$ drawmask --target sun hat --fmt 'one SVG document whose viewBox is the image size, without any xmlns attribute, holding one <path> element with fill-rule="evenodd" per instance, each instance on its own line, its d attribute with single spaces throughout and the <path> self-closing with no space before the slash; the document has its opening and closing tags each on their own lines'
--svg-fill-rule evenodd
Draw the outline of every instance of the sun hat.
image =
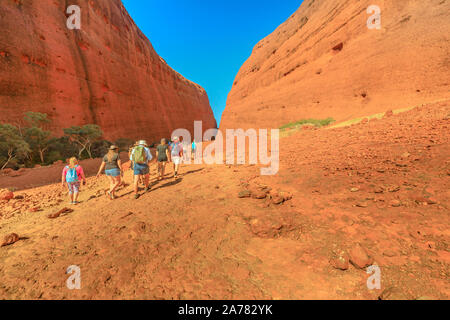
<svg viewBox="0 0 450 320">
<path fill-rule="evenodd" d="M 115 145 L 111 145 L 109 149 L 111 150 L 115 150 L 119 149 L 119 147 Z"/>
<path fill-rule="evenodd" d="M 147 142 L 144 140 L 141 140 L 137 143 L 139 144 L 137 145 L 148 146 Z"/>
</svg>

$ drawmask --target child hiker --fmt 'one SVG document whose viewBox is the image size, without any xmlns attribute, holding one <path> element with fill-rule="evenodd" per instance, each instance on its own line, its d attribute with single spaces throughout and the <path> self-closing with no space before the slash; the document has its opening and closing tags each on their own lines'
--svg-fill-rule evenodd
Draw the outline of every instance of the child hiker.
<svg viewBox="0 0 450 320">
<path fill-rule="evenodd" d="M 86 185 L 86 178 L 82 167 L 78 163 L 78 159 L 74 157 L 69 160 L 69 165 L 64 168 L 62 174 L 62 188 L 66 183 L 69 190 L 70 202 L 71 205 L 75 205 L 78 204 L 78 197 L 80 189 L 80 181 L 83 181 L 83 185 Z"/>
</svg>

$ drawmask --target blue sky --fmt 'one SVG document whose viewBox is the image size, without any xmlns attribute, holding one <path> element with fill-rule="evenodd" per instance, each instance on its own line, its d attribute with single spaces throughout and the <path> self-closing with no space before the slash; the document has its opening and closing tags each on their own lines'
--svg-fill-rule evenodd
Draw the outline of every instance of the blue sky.
<svg viewBox="0 0 450 320">
<path fill-rule="evenodd" d="M 217 0 L 122 0 L 129 13 L 137 25 L 149 39 L 159 55 L 174 69 L 190 80 L 196 82 L 206 89 L 216 118 L 219 123 L 226 104 L 226 100 L 235 78 L 241 66 L 248 58 L 257 42 L 272 32 L 301 6 L 302 0 L 284 0 L 280 1 L 258 0 Z"/>
</svg>

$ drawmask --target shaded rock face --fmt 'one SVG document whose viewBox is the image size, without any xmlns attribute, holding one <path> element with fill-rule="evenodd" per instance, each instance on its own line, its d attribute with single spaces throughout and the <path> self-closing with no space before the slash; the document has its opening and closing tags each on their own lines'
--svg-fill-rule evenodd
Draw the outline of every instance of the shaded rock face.
<svg viewBox="0 0 450 320">
<path fill-rule="evenodd" d="M 185 128 L 193 132 L 194 120 L 202 120 L 204 129 L 217 127 L 205 90 L 196 84 L 189 81 L 173 70 L 157 54 L 149 41 L 133 22 L 120 0 L 78 0 L 74 1 L 52 0 L 0 0 L 0 121 L 18 123 L 26 111 L 46 112 L 53 121 L 52 128 L 56 134 L 62 134 L 61 129 L 74 125 L 93 123 L 101 126 L 107 139 L 128 138 L 134 139 L 145 138 L 151 141 L 157 141 L 162 137 L 168 137 L 174 129 Z M 67 17 L 66 10 L 69 5 L 78 5 L 81 9 L 81 30 L 69 30 L 66 25 Z"/>
<path fill-rule="evenodd" d="M 325 0 L 305 0 L 297 12 L 271 34 L 256 45 L 251 56 L 240 69 L 228 98 L 226 109 L 222 117 L 221 128 L 243 128 L 277 127 L 305 118 L 321 118 L 332 117 L 339 121 L 437 101 L 450 97 L 450 2 L 438 0 L 412 1 L 381 0 L 374 3 L 370 1 Z M 366 12 L 371 4 L 377 4 L 381 10 L 381 30 L 369 29 L 366 24 L 371 15 Z"/>
</svg>

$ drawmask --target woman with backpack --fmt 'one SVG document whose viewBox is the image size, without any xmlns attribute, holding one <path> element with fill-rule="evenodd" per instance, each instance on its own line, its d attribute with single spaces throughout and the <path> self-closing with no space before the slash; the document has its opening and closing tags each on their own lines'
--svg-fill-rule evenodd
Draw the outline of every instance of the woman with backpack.
<svg viewBox="0 0 450 320">
<path fill-rule="evenodd" d="M 150 191 L 150 175 L 149 177 L 150 169 L 150 163 L 153 158 L 147 143 L 144 139 L 138 142 L 138 146 L 134 148 L 131 152 L 130 157 L 130 161 L 134 162 L 134 190 L 135 194 L 134 198 L 137 199 L 140 197 L 139 190 L 139 180 L 143 177 L 146 192 Z"/>
<path fill-rule="evenodd" d="M 122 165 L 119 154 L 119 148 L 114 145 L 110 147 L 108 153 L 104 157 L 96 177 L 98 178 L 103 170 L 105 168 L 105 175 L 109 178 L 110 182 L 110 188 L 108 192 L 108 195 L 112 201 L 115 199 L 115 192 L 118 187 L 122 184 L 122 180 L 123 172 Z"/>
<path fill-rule="evenodd" d="M 86 178 L 82 167 L 78 163 L 78 158 L 72 157 L 69 161 L 69 165 L 64 167 L 62 174 L 62 184 L 63 188 L 66 183 L 69 190 L 70 201 L 71 200 L 70 204 L 74 205 L 78 204 L 78 197 L 80 190 L 80 180 L 82 180 L 84 185 L 86 185 Z"/>
</svg>

